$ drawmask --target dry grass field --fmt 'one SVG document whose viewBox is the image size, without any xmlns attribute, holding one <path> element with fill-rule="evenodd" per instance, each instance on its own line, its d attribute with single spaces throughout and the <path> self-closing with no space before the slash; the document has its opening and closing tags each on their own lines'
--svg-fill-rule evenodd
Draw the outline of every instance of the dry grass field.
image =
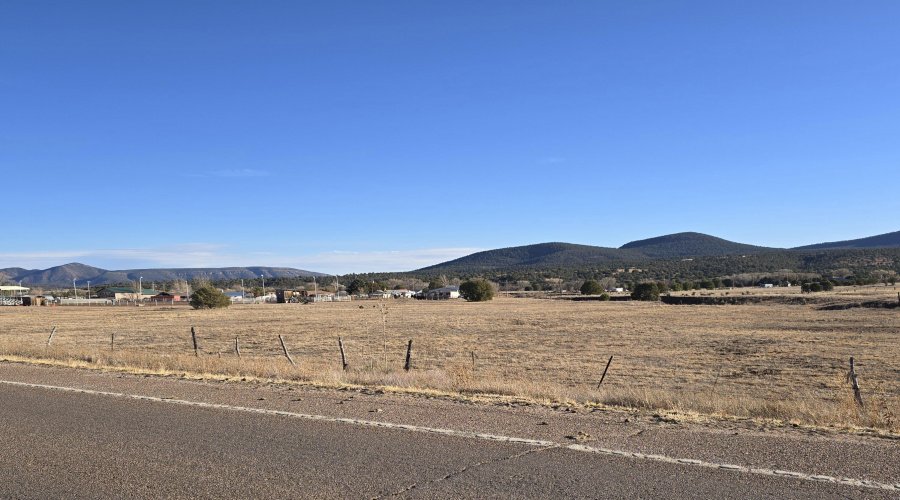
<svg viewBox="0 0 900 500">
<path fill-rule="evenodd" d="M 70 364 L 167 373 L 269 378 L 329 384 L 360 384 L 464 394 L 515 396 L 539 401 L 613 405 L 714 415 L 765 418 L 815 425 L 860 426 L 900 432 L 900 309 L 861 307 L 840 308 L 872 301 L 897 301 L 897 290 L 890 287 L 846 288 L 809 296 L 808 304 L 792 304 L 787 300 L 741 305 L 665 305 L 660 303 L 576 301 L 499 297 L 488 303 L 406 301 L 361 301 L 345 303 L 238 305 L 224 310 L 196 311 L 186 307 L 0 307 L 0 359 L 51 359 Z M 845 378 L 850 356 L 855 357 L 865 407 L 857 408 Z M 753 290 L 744 292 L 799 298 L 799 289 Z M 411 372 L 402 371 L 407 341 L 413 340 Z M 297 365 L 291 365 L 283 355 L 277 335 L 282 335 Z M 349 369 L 342 372 L 338 336 L 344 339 Z M 615 356 L 601 389 L 596 387 L 609 356 Z M 194 357 L 190 329 L 196 329 L 201 355 Z M 242 358 L 234 354 L 234 337 L 239 337 Z M 57 327 L 51 346 L 45 345 L 52 327 Z M 109 344 L 115 333 L 115 351 Z"/>
</svg>

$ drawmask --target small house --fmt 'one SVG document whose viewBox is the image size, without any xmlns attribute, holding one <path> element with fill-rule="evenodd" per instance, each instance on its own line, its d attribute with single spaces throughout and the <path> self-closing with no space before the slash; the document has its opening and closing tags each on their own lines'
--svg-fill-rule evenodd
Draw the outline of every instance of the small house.
<svg viewBox="0 0 900 500">
<path fill-rule="evenodd" d="M 183 301 L 188 300 L 186 294 L 179 292 L 161 292 L 149 298 L 152 300 L 158 300 L 175 302 L 176 301 Z"/>
<path fill-rule="evenodd" d="M 157 291 L 150 289 L 142 289 L 140 296 L 138 298 L 134 287 L 104 287 L 98 291 L 95 295 L 98 298 L 118 300 L 133 300 L 137 299 L 141 300 L 159 295 Z"/>
<path fill-rule="evenodd" d="M 453 287 L 443 287 L 431 290 L 424 293 L 426 300 L 442 300 L 460 298 L 459 287 Z"/>
</svg>

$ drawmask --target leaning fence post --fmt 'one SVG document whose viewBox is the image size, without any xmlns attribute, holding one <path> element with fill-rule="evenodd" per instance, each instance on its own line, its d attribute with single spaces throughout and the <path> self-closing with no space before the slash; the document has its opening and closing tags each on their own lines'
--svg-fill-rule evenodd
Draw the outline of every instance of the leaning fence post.
<svg viewBox="0 0 900 500">
<path fill-rule="evenodd" d="M 346 363 L 345 352 L 343 342 L 341 337 L 339 337 L 338 341 L 340 349 L 341 357 L 342 364 L 343 370 L 347 370 L 348 366 L 347 361 Z"/>
<path fill-rule="evenodd" d="M 279 333 L 278 337 L 282 346 L 284 355 L 285 355 L 291 364 L 291 365 L 295 365 L 294 361 L 290 355 L 287 349 L 284 341 L 281 335 Z"/>
<path fill-rule="evenodd" d="M 599 389 L 603 381 L 604 380 L 610 365 L 613 358 L 613 356 L 611 355 L 605 368 L 602 375 L 597 387 Z"/>
<path fill-rule="evenodd" d="M 850 370 L 847 377 L 851 383 L 855 398 L 860 407 L 864 407 L 861 397 L 857 376 L 855 372 L 854 363 L 854 358 L 850 356 Z"/>
<path fill-rule="evenodd" d="M 409 371 L 410 369 L 411 353 L 412 340 L 409 340 L 408 345 L 408 346 L 404 368 L 405 371 Z"/>
<path fill-rule="evenodd" d="M 54 334 L 57 328 L 57 327 L 54 326 L 51 331 L 47 342 L 48 347 L 50 345 Z"/>
<path fill-rule="evenodd" d="M 195 354 L 195 356 L 199 356 L 199 353 L 197 340 L 194 327 L 191 327 L 191 331 L 193 346 Z"/>
</svg>

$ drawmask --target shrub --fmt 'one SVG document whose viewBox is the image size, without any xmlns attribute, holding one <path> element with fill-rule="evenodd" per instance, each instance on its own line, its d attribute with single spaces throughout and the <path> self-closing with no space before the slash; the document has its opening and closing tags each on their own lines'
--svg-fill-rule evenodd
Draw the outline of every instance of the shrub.
<svg viewBox="0 0 900 500">
<path fill-rule="evenodd" d="M 581 294 L 586 295 L 595 295 L 603 293 L 603 289 L 599 282 L 595 280 L 588 280 L 583 283 L 580 289 Z"/>
<path fill-rule="evenodd" d="M 660 301 L 660 295 L 658 287 L 656 283 L 641 283 L 636 285 L 631 295 L 634 300 L 649 301 Z"/>
<path fill-rule="evenodd" d="M 191 296 L 190 301 L 190 305 L 195 309 L 208 309 L 228 307 L 231 303 L 229 297 L 225 294 L 209 285 L 205 285 L 195 290 Z"/>
<path fill-rule="evenodd" d="M 481 280 L 470 280 L 461 284 L 459 288 L 460 296 L 468 301 L 487 301 L 492 299 L 494 294 L 493 287 L 487 281 Z"/>
<path fill-rule="evenodd" d="M 602 301 L 608 301 L 610 300 L 610 296 L 609 294 L 604 292 L 600 294 L 599 299 Z"/>
</svg>

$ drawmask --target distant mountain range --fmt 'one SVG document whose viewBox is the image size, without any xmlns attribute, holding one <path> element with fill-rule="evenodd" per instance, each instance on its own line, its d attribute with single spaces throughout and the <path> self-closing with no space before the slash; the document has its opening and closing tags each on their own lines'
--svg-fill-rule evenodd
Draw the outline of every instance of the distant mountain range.
<svg viewBox="0 0 900 500">
<path fill-rule="evenodd" d="M 158 282 L 197 279 L 203 278 L 211 280 L 234 279 L 252 279 L 261 277 L 270 278 L 282 277 L 293 278 L 299 277 L 326 276 L 326 274 L 291 268 L 277 267 L 239 267 L 217 268 L 170 268 L 158 269 L 106 270 L 77 263 L 76 262 L 43 270 L 29 270 L 21 268 L 12 268 L 0 269 L 0 282 L 12 282 L 33 285 L 71 285 L 73 280 L 81 286 L 89 280 L 93 286 L 112 283 L 128 283 L 141 279 L 145 282 Z"/>
<path fill-rule="evenodd" d="M 509 269 L 536 268 L 542 269 L 589 266 L 593 264 L 608 264 L 616 262 L 636 262 L 649 259 L 681 259 L 705 256 L 747 255 L 780 252 L 798 252 L 814 250 L 900 247 L 900 231 L 866 238 L 798 247 L 790 249 L 765 247 L 733 242 L 720 238 L 696 232 L 685 232 L 630 242 L 618 248 L 601 247 L 554 242 L 484 251 L 439 264 L 419 269 L 418 272 L 473 272 Z"/>
<path fill-rule="evenodd" d="M 623 263 L 688 259 L 696 257 L 755 255 L 760 254 L 794 256 L 812 252 L 883 248 L 900 248 L 900 231 L 859 239 L 809 245 L 789 249 L 765 247 L 739 243 L 696 232 L 684 232 L 630 242 L 618 248 L 613 248 L 555 242 L 482 251 L 460 258 L 413 271 L 417 273 L 472 273 L 510 269 L 547 269 L 585 267 Z M 73 280 L 83 285 L 89 279 L 93 285 L 134 282 L 142 277 L 144 281 L 168 281 L 203 278 L 213 280 L 267 278 L 289 278 L 323 276 L 327 274 L 290 268 L 272 267 L 188 268 L 142 269 L 112 271 L 75 263 L 42 270 L 30 270 L 19 268 L 0 269 L 0 282 L 20 282 L 33 285 L 71 285 Z"/>
</svg>

